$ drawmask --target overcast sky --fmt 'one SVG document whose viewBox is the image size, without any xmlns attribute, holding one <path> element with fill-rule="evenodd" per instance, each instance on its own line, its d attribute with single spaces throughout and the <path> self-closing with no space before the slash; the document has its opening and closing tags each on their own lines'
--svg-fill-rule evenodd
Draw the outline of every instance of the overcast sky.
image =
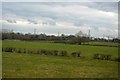
<svg viewBox="0 0 120 80">
<path fill-rule="evenodd" d="M 16 32 L 31 33 L 33 33 L 35 27 L 36 29 L 36 33 L 38 33 L 55 34 L 55 35 L 59 32 L 65 34 L 74 34 L 81 30 L 82 32 L 87 33 L 88 33 L 89 28 L 91 32 L 91 36 L 97 37 L 108 36 L 116 37 L 118 33 L 118 3 L 116 2 L 3 2 L 2 5 L 2 17 L 3 19 L 4 20 L 0 21 L 0 25 L 2 23 L 3 26 L 1 27 L 4 29 L 12 29 Z"/>
</svg>

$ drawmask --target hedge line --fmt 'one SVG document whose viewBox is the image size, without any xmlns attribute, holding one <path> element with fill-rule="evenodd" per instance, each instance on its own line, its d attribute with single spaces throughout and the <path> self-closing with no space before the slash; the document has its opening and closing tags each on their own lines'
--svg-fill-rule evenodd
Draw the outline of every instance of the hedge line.
<svg viewBox="0 0 120 80">
<path fill-rule="evenodd" d="M 2 48 L 2 52 L 13 52 L 20 53 L 33 54 L 47 55 L 60 56 L 70 56 L 67 51 L 63 50 L 64 51 L 52 50 L 47 50 L 43 49 L 33 50 L 22 48 L 17 48 L 19 49 L 12 47 L 5 47 L 7 48 Z M 120 62 L 120 57 L 114 58 L 113 60 L 112 55 L 106 54 L 101 54 L 97 53 L 93 55 L 93 59 L 101 60 L 105 60 L 114 61 Z M 81 57 L 81 52 L 72 52 L 71 55 L 73 57 Z"/>
<path fill-rule="evenodd" d="M 106 54 L 97 54 L 99 53 L 93 55 L 93 59 L 104 60 L 115 61 L 120 62 L 120 57 L 114 58 L 112 58 L 112 55 Z"/>
<path fill-rule="evenodd" d="M 11 47 L 5 47 L 7 48 L 2 48 L 2 52 L 12 52 L 21 53 L 34 54 L 47 55 L 60 56 L 69 56 L 67 51 L 63 50 L 64 51 L 52 50 L 47 50 L 43 49 L 33 50 L 22 48 L 17 48 L 19 49 Z M 76 57 L 80 57 L 81 56 L 81 52 L 73 52 L 71 55 L 71 56 Z"/>
</svg>

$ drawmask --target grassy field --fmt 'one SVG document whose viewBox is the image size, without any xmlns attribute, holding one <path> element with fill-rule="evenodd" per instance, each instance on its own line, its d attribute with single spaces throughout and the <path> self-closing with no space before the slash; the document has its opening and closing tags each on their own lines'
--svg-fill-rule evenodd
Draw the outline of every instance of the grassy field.
<svg viewBox="0 0 120 80">
<path fill-rule="evenodd" d="M 59 50 L 57 51 L 65 50 L 69 52 L 70 53 L 76 51 L 80 51 L 82 54 L 82 56 L 87 56 L 85 57 L 90 58 L 94 55 L 92 54 L 99 53 L 106 54 L 110 54 L 114 57 L 117 57 L 118 55 L 118 48 L 114 47 L 110 47 L 98 46 L 94 46 L 80 45 L 76 45 L 66 44 L 56 43 L 42 42 L 35 42 L 21 41 L 3 41 L 2 44 L 3 49 L 5 47 L 9 47 L 24 48 L 34 50 L 40 49 L 53 50 Z"/>
<path fill-rule="evenodd" d="M 119 43 L 109 42 L 96 42 L 92 41 L 94 42 L 89 42 L 90 45 L 101 45 L 105 46 L 103 45 L 110 46 L 114 46 L 112 47 L 116 46 L 117 48 L 118 44 Z"/>
<path fill-rule="evenodd" d="M 94 78 L 114 78 L 118 77 L 118 72 L 117 74 L 118 68 L 118 64 L 117 62 L 107 61 L 89 60 L 77 58 L 67 57 L 43 56 L 43 55 L 25 54 L 7 53 L 3 53 L 3 77 L 10 78 L 8 77 L 15 78 L 13 77 L 19 78 L 17 77 L 30 78 L 28 77 L 35 78 L 35 77 L 37 78 L 41 77 L 46 78 L 54 78 L 52 77 L 61 78 Z"/>
<path fill-rule="evenodd" d="M 81 45 L 75 45 L 63 44 L 55 43 L 41 42 L 37 42 L 19 41 L 3 41 L 2 43 L 2 47 L 10 47 L 23 48 L 35 50 L 38 49 L 57 50 L 62 51 L 60 50 L 65 50 L 69 52 L 70 53 L 74 51 L 81 51 L 83 57 L 78 58 L 70 57 L 51 56 L 40 55 L 36 54 L 25 54 L 13 53 L 9 53 L 3 52 L 2 56 L 3 56 L 3 77 L 7 78 L 12 77 L 21 77 L 30 78 L 28 77 L 34 78 L 32 77 L 41 78 L 45 78 L 49 77 L 54 78 L 52 77 L 61 78 L 68 78 L 66 77 L 75 78 L 117 78 L 118 76 L 118 62 L 102 60 L 96 60 L 92 59 L 93 54 L 97 53 L 106 54 L 110 54 L 114 57 L 117 57 L 118 55 L 118 48 L 114 47 L 93 46 Z"/>
</svg>

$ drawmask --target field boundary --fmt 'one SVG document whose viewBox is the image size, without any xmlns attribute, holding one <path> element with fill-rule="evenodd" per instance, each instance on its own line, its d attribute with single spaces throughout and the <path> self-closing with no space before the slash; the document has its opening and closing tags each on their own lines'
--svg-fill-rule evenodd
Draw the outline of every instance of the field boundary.
<svg viewBox="0 0 120 80">
<path fill-rule="evenodd" d="M 69 56 L 74 57 L 80 57 L 78 58 L 82 57 L 81 54 L 80 50 L 79 52 L 75 51 L 70 53 L 69 55 L 68 52 L 64 50 L 63 51 L 53 50 L 49 50 L 43 49 L 33 50 L 22 48 L 17 48 L 19 49 L 12 47 L 5 47 L 7 48 L 2 48 L 2 52 L 6 52 L 17 53 L 32 54 L 46 55 L 58 56 L 62 56 L 71 57 Z M 97 53 L 95 55 L 94 53 L 92 59 L 102 60 L 115 61 L 120 62 L 120 57 L 114 58 L 111 57 L 113 56 L 109 54 L 105 54 Z"/>
</svg>

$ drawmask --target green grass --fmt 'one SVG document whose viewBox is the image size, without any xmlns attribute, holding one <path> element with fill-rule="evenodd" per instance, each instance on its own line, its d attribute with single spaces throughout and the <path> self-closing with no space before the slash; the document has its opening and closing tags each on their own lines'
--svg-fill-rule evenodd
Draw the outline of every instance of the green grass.
<svg viewBox="0 0 120 80">
<path fill-rule="evenodd" d="M 58 51 L 64 50 L 68 51 L 70 55 L 70 53 L 76 51 L 81 51 L 82 53 L 80 58 L 67 57 L 53 56 L 49 56 L 33 54 L 7 53 L 3 52 L 2 55 L 3 65 L 3 70 L 2 74 L 3 78 L 21 78 L 19 77 L 28 78 L 69 78 L 67 77 L 72 78 L 117 78 L 118 76 L 118 62 L 113 61 L 99 60 L 92 60 L 93 54 L 97 53 L 106 54 L 110 54 L 114 57 L 118 57 L 118 48 L 116 47 L 110 47 L 96 46 L 80 45 L 76 45 L 64 44 L 56 43 L 42 42 L 32 41 L 34 42 L 26 41 L 3 41 L 2 43 L 2 47 L 8 47 L 23 48 L 35 50 L 39 49 L 54 50 L 60 50 Z"/>
<path fill-rule="evenodd" d="M 56 56 L 58 57 L 52 56 L 46 56 L 42 55 L 28 54 L 10 53 L 3 53 L 3 78 L 21 78 L 19 77 L 26 78 L 69 78 L 67 77 L 72 78 L 117 78 L 118 76 L 118 62 L 107 61 L 97 60 L 89 60 L 77 58 L 67 57 L 62 57 Z"/>
<path fill-rule="evenodd" d="M 108 47 L 98 46 L 94 46 L 80 45 L 75 45 L 65 44 L 55 43 L 41 42 L 35 42 L 21 41 L 3 41 L 2 43 L 4 44 L 1 46 L 5 47 L 9 47 L 24 48 L 34 50 L 39 49 L 54 50 L 60 50 L 58 51 L 64 50 L 68 51 L 70 53 L 76 51 L 81 51 L 82 55 L 82 56 L 86 56 L 86 57 L 90 58 L 94 55 L 92 54 L 99 53 L 106 54 L 110 54 L 114 57 L 117 57 L 118 55 L 118 48 L 114 47 Z"/>
<path fill-rule="evenodd" d="M 103 45 L 110 46 L 118 46 L 118 43 L 110 42 L 89 42 L 89 44 L 94 45 L 102 45 L 105 46 Z"/>
</svg>

